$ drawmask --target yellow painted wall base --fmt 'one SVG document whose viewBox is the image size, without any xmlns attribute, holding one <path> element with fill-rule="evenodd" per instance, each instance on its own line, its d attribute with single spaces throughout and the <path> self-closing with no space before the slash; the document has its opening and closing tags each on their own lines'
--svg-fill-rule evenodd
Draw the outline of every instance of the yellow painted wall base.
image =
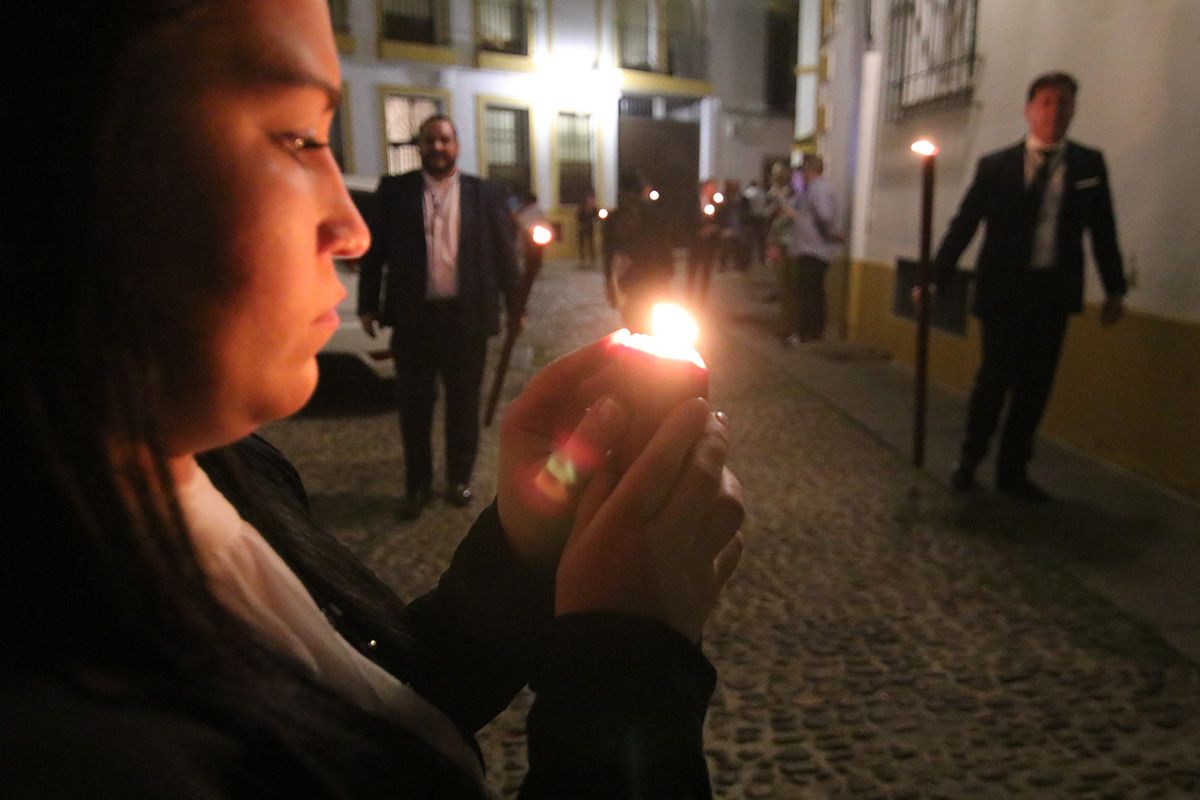
<svg viewBox="0 0 1200 800">
<path fill-rule="evenodd" d="M 1094 455 L 1125 467 L 1190 496 L 1200 499 L 1200 326 L 1129 311 L 1115 327 L 1101 327 L 1097 308 L 1088 307 L 1083 314 L 1072 318 L 1043 430 Z M 851 268 L 847 336 L 852 340 L 885 348 L 898 360 L 912 364 L 915 351 L 914 323 L 891 315 L 894 273 L 891 265 L 857 261 Z M 979 332 L 976 320 L 972 317 L 966 338 L 932 330 L 930 340 L 930 380 L 963 393 L 969 390 L 979 358 Z"/>
</svg>

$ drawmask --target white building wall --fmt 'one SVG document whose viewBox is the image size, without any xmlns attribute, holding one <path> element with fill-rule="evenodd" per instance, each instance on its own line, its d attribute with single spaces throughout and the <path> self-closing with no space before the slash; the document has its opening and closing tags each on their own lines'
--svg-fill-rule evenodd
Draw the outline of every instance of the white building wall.
<svg viewBox="0 0 1200 800">
<path fill-rule="evenodd" d="M 1017 141 L 1024 133 L 1023 107 L 1028 82 L 1041 72 L 1062 68 L 1080 81 L 1076 118 L 1068 137 L 1103 150 L 1109 167 L 1121 245 L 1132 280 L 1129 307 L 1160 316 L 1193 322 L 1200 321 L 1200 227 L 1196 222 L 1200 176 L 1200 97 L 1200 3 L 1190 0 L 1131 2 L 1127 0 L 980 0 L 977 33 L 978 69 L 973 103 L 968 107 L 881 124 L 866 249 L 867 259 L 889 263 L 899 256 L 915 256 L 918 247 L 919 165 L 907 148 L 916 137 L 928 136 L 941 145 L 935 201 L 935 238 L 941 237 L 982 155 Z M 1093 302 L 1102 297 L 1094 269 L 1088 268 L 1088 299 Z M 886 17 L 876 20 L 876 39 L 886 49 Z M 973 265 L 979 236 L 963 263 Z"/>
<path fill-rule="evenodd" d="M 710 135 L 707 139 L 709 169 L 701 171 L 701 178 L 736 179 L 745 184 L 754 179 L 761 180 L 763 156 L 787 157 L 792 149 L 794 121 L 791 115 L 768 111 L 765 104 L 766 48 L 766 14 L 762 3 L 757 0 L 708 0 L 707 26 L 709 42 L 709 70 L 716 100 Z"/>
</svg>

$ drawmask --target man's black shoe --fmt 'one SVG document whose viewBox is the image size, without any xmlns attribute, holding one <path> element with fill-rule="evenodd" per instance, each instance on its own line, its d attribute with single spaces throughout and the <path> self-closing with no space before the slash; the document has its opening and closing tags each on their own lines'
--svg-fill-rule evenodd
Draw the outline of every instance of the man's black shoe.
<svg viewBox="0 0 1200 800">
<path fill-rule="evenodd" d="M 470 503 L 473 497 L 473 493 L 468 483 L 457 483 L 447 489 L 446 496 L 446 500 L 453 505 L 460 507 L 465 507 Z"/>
<path fill-rule="evenodd" d="M 975 485 L 975 465 L 964 462 L 956 464 L 951 475 L 951 487 L 956 492 L 964 492 L 972 489 Z"/>
<path fill-rule="evenodd" d="M 412 520 L 418 518 L 430 500 L 428 491 L 415 491 L 409 493 L 401 499 L 397 512 L 397 516 L 402 520 Z"/>
<path fill-rule="evenodd" d="M 1024 476 L 1014 478 L 997 479 L 996 485 L 998 490 L 1028 503 L 1040 504 L 1050 501 L 1052 497 L 1035 483 Z"/>
</svg>

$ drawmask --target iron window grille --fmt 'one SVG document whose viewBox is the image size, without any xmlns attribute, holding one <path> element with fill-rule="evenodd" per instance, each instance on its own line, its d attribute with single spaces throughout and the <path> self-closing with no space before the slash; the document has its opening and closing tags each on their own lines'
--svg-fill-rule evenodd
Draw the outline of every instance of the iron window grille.
<svg viewBox="0 0 1200 800">
<path fill-rule="evenodd" d="M 328 4 L 330 12 L 333 30 L 337 33 L 346 34 L 350 33 L 348 16 L 349 6 L 349 0 L 328 0 Z"/>
<path fill-rule="evenodd" d="M 593 146 L 590 115 L 559 112 L 557 123 L 557 143 L 559 176 L 559 204 L 580 204 L 593 190 Z"/>
<path fill-rule="evenodd" d="M 519 197 L 532 190 L 532 182 L 529 131 L 529 113 L 527 109 L 493 105 L 487 105 L 484 115 L 484 134 L 486 161 L 486 177 L 507 186 L 509 191 Z"/>
<path fill-rule="evenodd" d="M 704 79 L 708 76 L 707 39 L 702 35 L 701 13 L 694 0 L 671 0 L 656 8 L 653 16 L 649 0 L 622 0 L 618 6 L 617 22 L 619 63 L 621 68 L 662 73 L 678 77 Z"/>
<path fill-rule="evenodd" d="M 387 148 L 387 174 L 399 174 L 417 169 L 421 166 L 417 137 L 421 123 L 432 115 L 443 112 L 443 101 L 440 97 L 400 94 L 388 94 L 384 100 L 384 111 Z"/>
<path fill-rule="evenodd" d="M 476 5 L 477 35 L 477 43 L 480 50 L 524 56 L 529 55 L 531 33 L 534 28 L 535 11 L 530 4 L 521 0 L 477 0 Z"/>
<path fill-rule="evenodd" d="M 449 44 L 449 15 L 446 0 L 381 0 L 381 17 L 382 39 L 389 40 L 444 46 Z"/>
<path fill-rule="evenodd" d="M 894 121 L 929 109 L 968 104 L 972 96 L 977 62 L 976 47 L 977 0 L 893 0 L 890 9 L 890 25 L 888 49 L 888 117 Z"/>
</svg>

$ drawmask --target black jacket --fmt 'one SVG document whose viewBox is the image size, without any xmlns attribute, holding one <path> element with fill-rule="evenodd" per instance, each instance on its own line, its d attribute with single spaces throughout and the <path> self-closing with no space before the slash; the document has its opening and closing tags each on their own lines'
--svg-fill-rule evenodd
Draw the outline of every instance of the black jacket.
<svg viewBox="0 0 1200 800">
<path fill-rule="evenodd" d="M 425 300 L 427 284 L 427 256 L 424 223 L 422 171 L 417 170 L 397 176 L 384 176 L 379 183 L 372 207 L 373 218 L 368 221 L 372 239 L 368 252 L 361 258 L 358 297 L 358 313 L 374 313 L 383 324 L 399 329 L 418 324 L 420 306 Z M 514 313 L 519 275 L 514 244 L 515 235 L 498 186 L 475 176 L 460 173 L 460 230 L 457 263 L 462 330 L 488 336 L 500 331 L 499 311 L 501 293 L 505 297 L 507 313 Z"/>
<path fill-rule="evenodd" d="M 697 647 L 661 623 L 610 612 L 552 617 L 553 585 L 518 562 L 506 543 L 494 505 L 485 510 L 461 544 L 435 589 L 407 606 L 333 537 L 311 522 L 299 477 L 282 455 L 256 436 L 202 461 L 205 471 L 240 510 L 247 498 L 231 490 L 229 464 L 235 465 L 253 491 L 272 496 L 275 516 L 290 523 L 282 537 L 244 513 L 263 532 L 347 640 L 442 709 L 468 737 L 504 708 L 530 679 L 536 695 L 528 720 L 529 769 L 521 796 L 531 798 L 698 798 L 711 796 L 701 739 L 703 720 L 716 675 Z M 257 745 L 216 719 L 169 697 L 142 697 L 136 702 L 113 702 L 48 672 L 6 672 L 0 660 L 0 796 L 7 798 L 87 798 L 438 797 L 480 798 L 469 779 L 417 737 L 375 740 L 333 788 L 319 783 L 295 763 Z"/>
<path fill-rule="evenodd" d="M 933 276 L 940 290 L 945 290 L 958 261 L 982 220 L 986 226 L 985 238 L 977 260 L 973 312 L 982 318 L 1001 316 L 1012 307 L 1020 276 L 1028 268 L 1033 246 L 1035 215 L 1025 188 L 1024 169 L 1025 145 L 1024 141 L 984 156 L 933 261 Z M 1107 169 L 1101 152 L 1067 140 L 1065 144 L 1065 176 L 1057 230 L 1057 254 L 1053 283 L 1057 301 L 1065 314 L 1082 311 L 1084 289 L 1082 232 L 1090 230 L 1093 254 L 1108 296 L 1122 296 L 1126 290 L 1122 260 L 1118 245 Z"/>
</svg>

